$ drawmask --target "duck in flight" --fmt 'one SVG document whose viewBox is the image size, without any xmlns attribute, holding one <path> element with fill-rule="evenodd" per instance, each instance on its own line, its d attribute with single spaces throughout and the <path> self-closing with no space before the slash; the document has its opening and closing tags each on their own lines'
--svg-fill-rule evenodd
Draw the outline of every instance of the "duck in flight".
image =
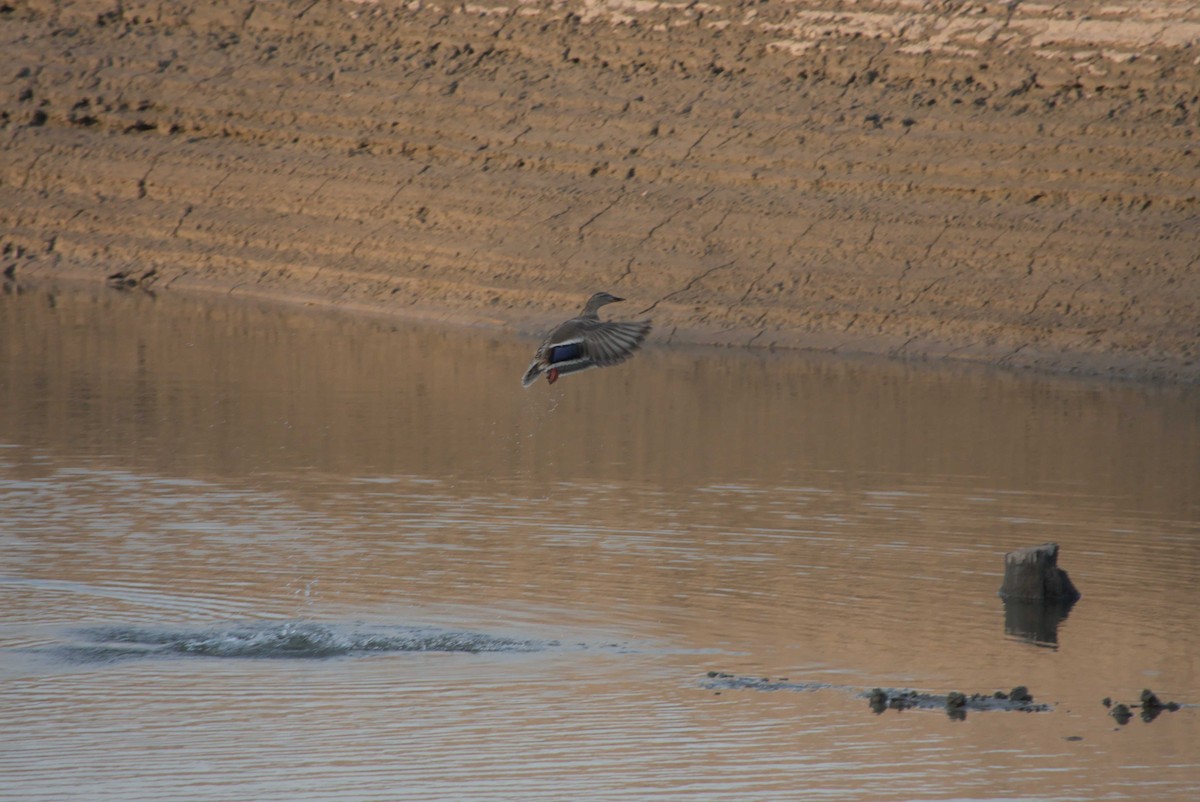
<svg viewBox="0 0 1200 802">
<path fill-rule="evenodd" d="M 557 326 L 539 346 L 532 362 L 522 378 L 522 385 L 527 388 L 543 373 L 547 374 L 547 381 L 552 384 L 561 376 L 594 367 L 603 367 L 617 364 L 627 359 L 636 351 L 651 329 L 651 321 L 602 321 L 597 312 L 602 305 L 625 300 L 605 292 L 598 292 L 590 297 L 579 315 Z"/>
</svg>

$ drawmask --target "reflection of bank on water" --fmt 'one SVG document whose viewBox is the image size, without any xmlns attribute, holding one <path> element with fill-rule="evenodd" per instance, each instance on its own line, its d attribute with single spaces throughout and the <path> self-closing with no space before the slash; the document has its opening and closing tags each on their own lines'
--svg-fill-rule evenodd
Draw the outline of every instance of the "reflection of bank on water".
<svg viewBox="0 0 1200 802">
<path fill-rule="evenodd" d="M 28 291 L 0 297 L 0 603 L 0 684 L 7 726 L 0 730 L 0 771 L 21 799 L 162 799 L 394 799 L 399 787 L 409 799 L 794 799 L 798 787 L 817 795 L 868 800 L 989 796 L 1142 799 L 1148 787 L 1168 797 L 1193 787 L 1198 724 L 1187 708 L 1114 739 L 1103 697 L 1132 701 L 1146 683 L 1183 704 L 1200 695 L 1195 659 L 1200 424 L 1196 389 L 1091 382 L 904 364 L 650 347 L 622 366 L 524 390 L 515 382 L 534 344 L 475 330 L 443 329 L 164 294 Z M 1013 624 L 997 594 L 1006 551 L 1050 540 L 1061 545 L 1064 565 L 1087 598 L 1056 626 L 1057 649 L 1044 649 L 1052 624 Z M 989 694 L 1022 686 L 1051 710 L 1032 715 L 992 709 L 959 721 L 915 709 L 873 712 L 861 694 L 876 687 L 937 696 Z M 750 683 L 710 686 L 710 671 Z"/>
</svg>

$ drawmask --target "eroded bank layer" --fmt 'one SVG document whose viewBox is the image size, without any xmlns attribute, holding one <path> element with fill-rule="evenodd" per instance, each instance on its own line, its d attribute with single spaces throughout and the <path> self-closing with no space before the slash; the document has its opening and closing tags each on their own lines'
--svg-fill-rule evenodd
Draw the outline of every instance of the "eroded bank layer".
<svg viewBox="0 0 1200 802">
<path fill-rule="evenodd" d="M 1200 10 L 1191 2 L 1031 3 L 798 2 L 663 3 L 647 0 L 439 3 L 208 0 L 194 3 L 8 1 L 1 6 L 0 233 L 10 282 L 43 275 L 127 273 L 161 288 L 191 286 L 426 314 L 535 331 L 600 287 L 628 297 L 623 314 L 651 316 L 661 339 L 969 358 L 998 363 L 1194 381 L 1200 373 L 1200 141 Z"/>
</svg>

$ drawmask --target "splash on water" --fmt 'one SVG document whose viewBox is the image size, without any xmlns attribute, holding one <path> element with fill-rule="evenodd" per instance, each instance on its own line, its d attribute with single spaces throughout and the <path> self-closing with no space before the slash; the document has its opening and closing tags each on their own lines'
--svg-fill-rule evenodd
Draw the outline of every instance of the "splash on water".
<svg viewBox="0 0 1200 802">
<path fill-rule="evenodd" d="M 421 627 L 351 629 L 311 622 L 284 622 L 265 624 L 234 625 L 197 631 L 162 630 L 122 626 L 97 627 L 78 631 L 84 642 L 62 648 L 68 658 L 83 662 L 102 662 L 158 656 L 197 656 L 222 658 L 315 659 L 382 653 L 413 652 L 448 652 L 463 653 L 540 651 L 556 644 L 540 641 L 513 639 L 466 631 L 452 631 Z"/>
</svg>

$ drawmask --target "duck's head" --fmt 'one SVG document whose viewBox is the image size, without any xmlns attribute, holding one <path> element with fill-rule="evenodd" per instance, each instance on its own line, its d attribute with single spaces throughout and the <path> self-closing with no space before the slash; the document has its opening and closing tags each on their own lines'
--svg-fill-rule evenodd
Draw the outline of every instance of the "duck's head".
<svg viewBox="0 0 1200 802">
<path fill-rule="evenodd" d="M 625 299 L 613 295 L 605 291 L 601 291 L 592 295 L 587 302 L 584 308 L 584 313 L 593 313 L 598 310 L 601 306 L 611 303 L 624 301 Z"/>
</svg>

